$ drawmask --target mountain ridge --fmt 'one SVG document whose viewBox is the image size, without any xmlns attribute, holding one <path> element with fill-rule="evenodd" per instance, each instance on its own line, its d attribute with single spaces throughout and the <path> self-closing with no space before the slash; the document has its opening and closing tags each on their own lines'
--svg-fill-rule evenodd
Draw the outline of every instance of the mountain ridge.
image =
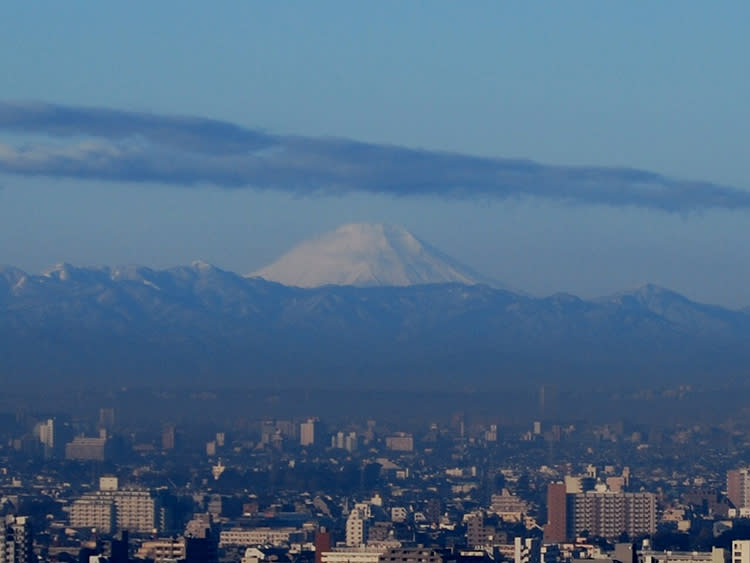
<svg viewBox="0 0 750 563">
<path fill-rule="evenodd" d="M 747 374 L 750 363 L 750 311 L 735 311 L 692 301 L 679 294 L 649 286 L 593 301 L 566 294 L 536 297 L 487 286 L 455 283 L 380 287 L 328 286 L 312 288 L 291 287 L 258 278 L 248 278 L 198 261 L 189 265 L 161 270 L 135 266 L 79 268 L 64 264 L 44 274 L 28 274 L 17 269 L 0 269 L 0 380 L 19 378 L 60 382 L 78 378 L 90 383 L 105 374 L 111 379 L 131 383 L 141 377 L 150 382 L 198 379 L 249 383 L 273 381 L 294 386 L 312 378 L 321 384 L 348 385 L 373 377 L 382 386 L 450 386 L 465 379 L 473 385 L 502 387 L 522 374 L 531 380 L 554 377 L 572 381 L 599 382 L 616 374 L 653 380 Z"/>
</svg>

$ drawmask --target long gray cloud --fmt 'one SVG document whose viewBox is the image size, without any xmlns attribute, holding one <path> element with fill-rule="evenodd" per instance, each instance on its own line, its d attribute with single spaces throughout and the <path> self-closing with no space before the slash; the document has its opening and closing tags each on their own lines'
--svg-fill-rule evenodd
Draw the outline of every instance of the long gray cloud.
<svg viewBox="0 0 750 563">
<path fill-rule="evenodd" d="M 306 195 L 330 195 L 357 192 L 402 196 L 503 199 L 530 196 L 572 203 L 636 206 L 671 211 L 687 211 L 713 208 L 736 209 L 750 208 L 750 192 L 729 186 L 676 179 L 646 171 L 620 167 L 550 166 L 527 160 L 479 157 L 461 154 L 365 143 L 344 139 L 278 135 L 217 120 L 124 111 L 105 108 L 74 107 L 39 103 L 0 102 L 0 130 L 11 134 L 12 142 L 0 142 L 0 172 L 31 176 L 63 177 L 124 182 L 149 182 L 185 186 L 207 184 L 228 188 L 272 189 Z"/>
</svg>

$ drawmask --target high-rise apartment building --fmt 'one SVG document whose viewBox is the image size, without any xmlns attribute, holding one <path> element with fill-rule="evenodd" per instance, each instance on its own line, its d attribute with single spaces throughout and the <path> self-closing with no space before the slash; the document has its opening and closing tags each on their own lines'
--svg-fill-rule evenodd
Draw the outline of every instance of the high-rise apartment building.
<svg viewBox="0 0 750 563">
<path fill-rule="evenodd" d="M 74 501 L 71 506 L 70 521 L 72 527 L 93 528 L 109 534 L 117 530 L 141 533 L 152 533 L 157 527 L 157 502 L 149 490 L 101 490 L 94 493 L 87 494 Z"/>
<path fill-rule="evenodd" d="M 161 440 L 163 450 L 173 450 L 176 445 L 176 429 L 174 425 L 169 424 L 164 427 L 162 431 Z"/>
<path fill-rule="evenodd" d="M 332 436 L 331 441 L 331 445 L 333 448 L 344 449 L 350 452 L 356 451 L 358 444 L 358 440 L 356 432 L 350 432 L 346 433 L 340 430 L 336 435 Z"/>
<path fill-rule="evenodd" d="M 0 562 L 5 563 L 30 563 L 36 560 L 33 550 L 33 536 L 30 521 L 27 517 L 9 515 L 5 517 L 0 547 Z"/>
<path fill-rule="evenodd" d="M 144 490 L 120 490 L 112 493 L 116 508 L 116 524 L 118 530 L 126 530 L 136 532 L 148 533 L 153 532 L 156 527 L 156 501 L 150 491 Z"/>
<path fill-rule="evenodd" d="M 750 563 L 750 540 L 735 540 L 732 542 L 731 563 Z"/>
<path fill-rule="evenodd" d="M 641 492 L 635 493 L 591 492 L 573 494 L 569 499 L 566 513 L 569 537 L 573 537 L 586 530 L 592 535 L 607 538 L 616 538 L 624 532 L 631 537 L 654 534 L 656 530 L 656 496 L 652 493 Z"/>
<path fill-rule="evenodd" d="M 55 442 L 54 419 L 50 418 L 42 422 L 37 425 L 38 432 L 38 436 L 41 443 L 47 448 L 51 449 L 55 447 Z"/>
<path fill-rule="evenodd" d="M 545 528 L 545 541 L 554 542 L 572 539 L 585 530 L 592 535 L 607 538 L 616 538 L 625 532 L 631 537 L 654 534 L 656 530 L 656 498 L 653 493 L 641 492 L 566 492 L 564 484 L 556 483 L 548 486 L 548 522 Z"/>
<path fill-rule="evenodd" d="M 739 509 L 743 508 L 750 507 L 750 468 L 744 468 L 731 470 L 727 472 L 727 496 L 734 506 Z"/>
<path fill-rule="evenodd" d="M 567 495 L 566 485 L 563 483 L 552 483 L 548 485 L 547 494 L 547 508 L 548 520 L 544 530 L 544 539 L 545 543 L 563 543 L 567 538 L 567 507 L 566 503 Z"/>
<path fill-rule="evenodd" d="M 107 407 L 105 408 L 100 408 L 99 413 L 99 417 L 98 426 L 105 429 L 109 431 L 113 430 L 115 425 L 115 409 L 111 407 Z"/>
<path fill-rule="evenodd" d="M 467 515 L 465 519 L 466 529 L 466 540 L 468 545 L 474 548 L 492 545 L 494 535 L 496 530 L 494 526 L 485 525 L 485 512 L 480 510 Z"/>
<path fill-rule="evenodd" d="M 313 418 L 309 418 L 307 421 L 300 424 L 300 445 L 304 447 L 305 446 L 311 446 L 315 444 L 316 437 L 316 433 L 317 419 Z"/>
<path fill-rule="evenodd" d="M 358 547 L 366 544 L 368 533 L 368 517 L 364 510 L 360 508 L 355 508 L 349 515 L 346 524 L 346 545 L 352 547 Z"/>
<path fill-rule="evenodd" d="M 114 500 L 110 497 L 104 497 L 96 495 L 88 495 L 75 500 L 71 505 L 69 515 L 70 526 L 74 528 L 83 528 L 96 529 L 98 532 L 108 534 L 113 532 L 116 525 Z"/>
</svg>

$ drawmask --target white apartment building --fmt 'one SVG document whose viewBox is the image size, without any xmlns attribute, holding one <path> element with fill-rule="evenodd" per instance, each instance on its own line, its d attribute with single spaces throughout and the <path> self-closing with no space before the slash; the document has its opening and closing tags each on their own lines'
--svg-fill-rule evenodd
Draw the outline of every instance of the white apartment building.
<svg viewBox="0 0 750 563">
<path fill-rule="evenodd" d="M 136 532 L 153 532 L 156 527 L 156 505 L 155 500 L 149 491 L 141 490 L 124 490 L 112 492 L 116 508 L 116 524 L 118 530 L 126 530 Z"/>
<path fill-rule="evenodd" d="M 73 502 L 70 512 L 70 522 L 72 527 L 96 528 L 105 531 L 111 532 L 123 530 L 139 533 L 152 533 L 156 528 L 156 502 L 150 491 L 142 490 L 105 490 L 86 494 Z"/>
<path fill-rule="evenodd" d="M 576 536 L 584 530 L 588 530 L 590 534 L 607 538 L 615 538 L 624 532 L 631 537 L 654 534 L 656 530 L 656 498 L 653 493 L 641 492 L 625 493 L 603 492 L 587 492 L 568 495 L 567 520 L 569 537 Z"/>
<path fill-rule="evenodd" d="M 750 540 L 734 540 L 732 544 L 731 563 L 750 563 Z"/>
<path fill-rule="evenodd" d="M 405 522 L 408 516 L 408 513 L 405 507 L 400 506 L 396 506 L 391 508 L 391 520 L 394 522 Z"/>
<path fill-rule="evenodd" d="M 300 424 L 300 445 L 304 447 L 305 446 L 310 446 L 315 444 L 316 435 L 316 429 L 317 421 L 315 418 L 311 418 L 306 421 Z"/>
<path fill-rule="evenodd" d="M 362 507 L 355 507 L 349 515 L 346 524 L 346 545 L 350 547 L 359 547 L 367 543 L 368 521 L 368 514 Z"/>
<path fill-rule="evenodd" d="M 115 513 L 115 505 L 112 498 L 94 496 L 92 497 L 83 497 L 76 500 L 71 504 L 69 515 L 70 526 L 76 528 L 94 528 L 98 531 L 108 534 L 113 532 L 116 526 Z"/>
<path fill-rule="evenodd" d="M 378 563 L 380 556 L 386 551 L 385 547 L 379 548 L 361 546 L 357 547 L 337 548 L 331 551 L 321 553 L 322 563 Z"/>
<path fill-rule="evenodd" d="M 139 559 L 153 559 L 155 563 L 171 563 L 185 558 L 185 538 L 168 538 L 143 541 L 136 555 Z"/>
<path fill-rule="evenodd" d="M 33 538 L 30 521 L 26 516 L 17 516 L 7 515 L 3 522 L 3 532 L 0 538 L 0 562 L 5 563 L 30 563 L 37 560 L 33 550 Z"/>
<path fill-rule="evenodd" d="M 644 549 L 640 553 L 643 563 L 725 563 L 729 560 L 725 558 L 725 549 L 721 548 L 713 547 L 711 552 L 699 552 L 695 551 L 691 552 L 669 551 L 655 551 L 648 549 L 644 545 Z"/>
<path fill-rule="evenodd" d="M 279 546 L 286 545 L 293 541 L 303 541 L 305 534 L 304 530 L 292 527 L 277 528 L 263 527 L 245 529 L 241 528 L 235 528 L 228 530 L 220 531 L 219 547 L 265 545 Z"/>
</svg>

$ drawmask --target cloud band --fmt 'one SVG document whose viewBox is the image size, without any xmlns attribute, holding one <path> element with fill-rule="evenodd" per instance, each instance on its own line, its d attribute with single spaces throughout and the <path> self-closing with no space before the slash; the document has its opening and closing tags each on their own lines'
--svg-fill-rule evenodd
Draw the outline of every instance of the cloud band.
<svg viewBox="0 0 750 563">
<path fill-rule="evenodd" d="M 277 190 L 303 195 L 334 195 L 355 192 L 404 196 L 499 199 L 535 197 L 570 203 L 633 206 L 671 211 L 686 211 L 715 208 L 732 209 L 750 208 L 750 191 L 711 183 L 681 180 L 646 171 L 619 167 L 552 166 L 525 160 L 479 157 L 461 154 L 365 143 L 344 139 L 276 135 L 222 121 L 192 117 L 171 116 L 100 108 L 76 107 L 49 104 L 0 102 L 0 130 L 13 134 L 14 143 L 0 143 L 0 172 L 29 176 L 47 176 L 125 182 L 146 182 L 185 186 L 206 184 L 235 189 L 246 188 Z"/>
</svg>

